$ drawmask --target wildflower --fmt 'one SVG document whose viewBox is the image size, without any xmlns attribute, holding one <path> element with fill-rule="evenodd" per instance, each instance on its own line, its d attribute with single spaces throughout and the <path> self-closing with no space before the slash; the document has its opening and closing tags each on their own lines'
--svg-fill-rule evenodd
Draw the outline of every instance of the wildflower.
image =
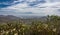
<svg viewBox="0 0 60 35">
<path fill-rule="evenodd" d="M 56 32 L 56 28 L 54 28 L 53 31 Z"/>
<path fill-rule="evenodd" d="M 16 33 L 13 35 L 18 35 L 18 33 Z"/>
<path fill-rule="evenodd" d="M 13 31 L 17 30 L 15 29 L 14 27 Z"/>
</svg>

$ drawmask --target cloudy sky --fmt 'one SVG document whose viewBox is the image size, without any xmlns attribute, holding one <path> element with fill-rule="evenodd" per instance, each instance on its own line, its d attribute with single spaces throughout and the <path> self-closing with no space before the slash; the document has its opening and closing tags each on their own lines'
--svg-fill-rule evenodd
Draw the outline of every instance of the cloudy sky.
<svg viewBox="0 0 60 35">
<path fill-rule="evenodd" d="M 35 15 L 33 16 L 37 15 L 39 16 L 50 15 L 60 15 L 60 0 L 0 0 L 0 15 L 18 15 L 16 16 L 21 15 Z"/>
</svg>

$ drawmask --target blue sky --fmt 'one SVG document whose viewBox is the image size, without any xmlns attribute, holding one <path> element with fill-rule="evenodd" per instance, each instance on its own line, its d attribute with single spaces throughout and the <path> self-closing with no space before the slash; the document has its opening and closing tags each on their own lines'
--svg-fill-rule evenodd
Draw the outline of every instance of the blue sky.
<svg viewBox="0 0 60 35">
<path fill-rule="evenodd" d="M 60 17 L 60 0 L 0 0 L 0 15 L 37 15 L 41 16 L 46 15 L 59 15 Z"/>
</svg>

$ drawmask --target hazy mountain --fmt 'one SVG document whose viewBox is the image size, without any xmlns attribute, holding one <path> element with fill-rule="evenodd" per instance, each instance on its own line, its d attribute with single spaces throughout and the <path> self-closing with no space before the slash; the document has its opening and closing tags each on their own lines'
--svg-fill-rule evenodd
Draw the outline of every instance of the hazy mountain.
<svg viewBox="0 0 60 35">
<path fill-rule="evenodd" d="M 11 15 L 0 15 L 0 22 L 6 22 L 15 21 L 19 20 L 18 21 L 21 19 L 24 19 L 21 21 L 26 21 L 26 23 L 28 18 L 28 21 L 31 20 L 41 20 L 42 21 L 46 19 L 46 16 L 19 16 L 19 17 Z"/>
<path fill-rule="evenodd" d="M 7 15 L 0 15 L 0 22 L 5 22 L 14 21 L 20 19 L 20 18 L 15 16 L 9 15 L 5 16 Z"/>
</svg>

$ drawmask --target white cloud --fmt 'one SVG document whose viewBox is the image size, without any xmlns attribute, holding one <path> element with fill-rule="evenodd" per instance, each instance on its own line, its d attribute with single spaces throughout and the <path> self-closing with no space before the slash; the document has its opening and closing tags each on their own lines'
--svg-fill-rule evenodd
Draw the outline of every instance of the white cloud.
<svg viewBox="0 0 60 35">
<path fill-rule="evenodd" d="M 33 2 L 37 0 L 35 0 L 25 0 L 28 2 Z"/>
<path fill-rule="evenodd" d="M 60 2 L 60 0 L 44 0 L 48 3 L 50 3 L 53 2 L 51 3 L 56 2 Z"/>
<path fill-rule="evenodd" d="M 15 12 L 15 15 L 17 12 L 17 15 L 22 15 L 20 14 L 26 12 L 30 12 L 35 13 L 30 15 L 59 15 L 57 11 L 59 8 L 29 8 L 21 9 L 17 8 L 19 9 L 10 9 L 12 10 L 7 9 L 9 10 L 5 9 L 7 12 L 11 11 L 11 12 Z M 10 14 L 11 14 L 12 13 L 10 13 Z"/>
<path fill-rule="evenodd" d="M 57 11 L 58 9 L 60 9 L 60 2 L 53 2 L 53 3 L 50 3 L 51 0 L 48 0 L 48 1 L 46 0 L 48 2 L 43 4 L 38 4 L 38 5 L 36 5 L 36 7 L 30 7 L 28 3 L 24 2 L 24 3 L 20 3 L 16 5 L 13 5 L 6 8 L 2 8 L 2 10 L 6 10 L 8 12 L 8 11 L 16 12 L 14 13 L 15 15 L 20 15 L 21 13 L 24 13 L 24 12 L 31 12 L 35 14 L 29 14 L 29 15 L 60 15 Z M 36 1 L 36 0 L 27 0 L 27 1 L 33 2 L 33 1 Z M 40 8 L 40 7 L 45 7 L 45 8 Z M 55 7 L 57 7 L 56 9 Z M 18 13 L 16 14 L 16 13 Z M 20 14 L 19 13 L 20 13 Z"/>
<path fill-rule="evenodd" d="M 45 3 L 41 5 L 42 4 L 35 5 L 38 7 L 59 7 L 60 9 L 60 2 L 55 2 L 53 3 Z"/>
<path fill-rule="evenodd" d="M 28 7 L 26 3 L 20 3 L 20 4 L 9 6 L 11 7 L 6 7 L 9 9 L 19 9 L 23 8 Z"/>
</svg>

